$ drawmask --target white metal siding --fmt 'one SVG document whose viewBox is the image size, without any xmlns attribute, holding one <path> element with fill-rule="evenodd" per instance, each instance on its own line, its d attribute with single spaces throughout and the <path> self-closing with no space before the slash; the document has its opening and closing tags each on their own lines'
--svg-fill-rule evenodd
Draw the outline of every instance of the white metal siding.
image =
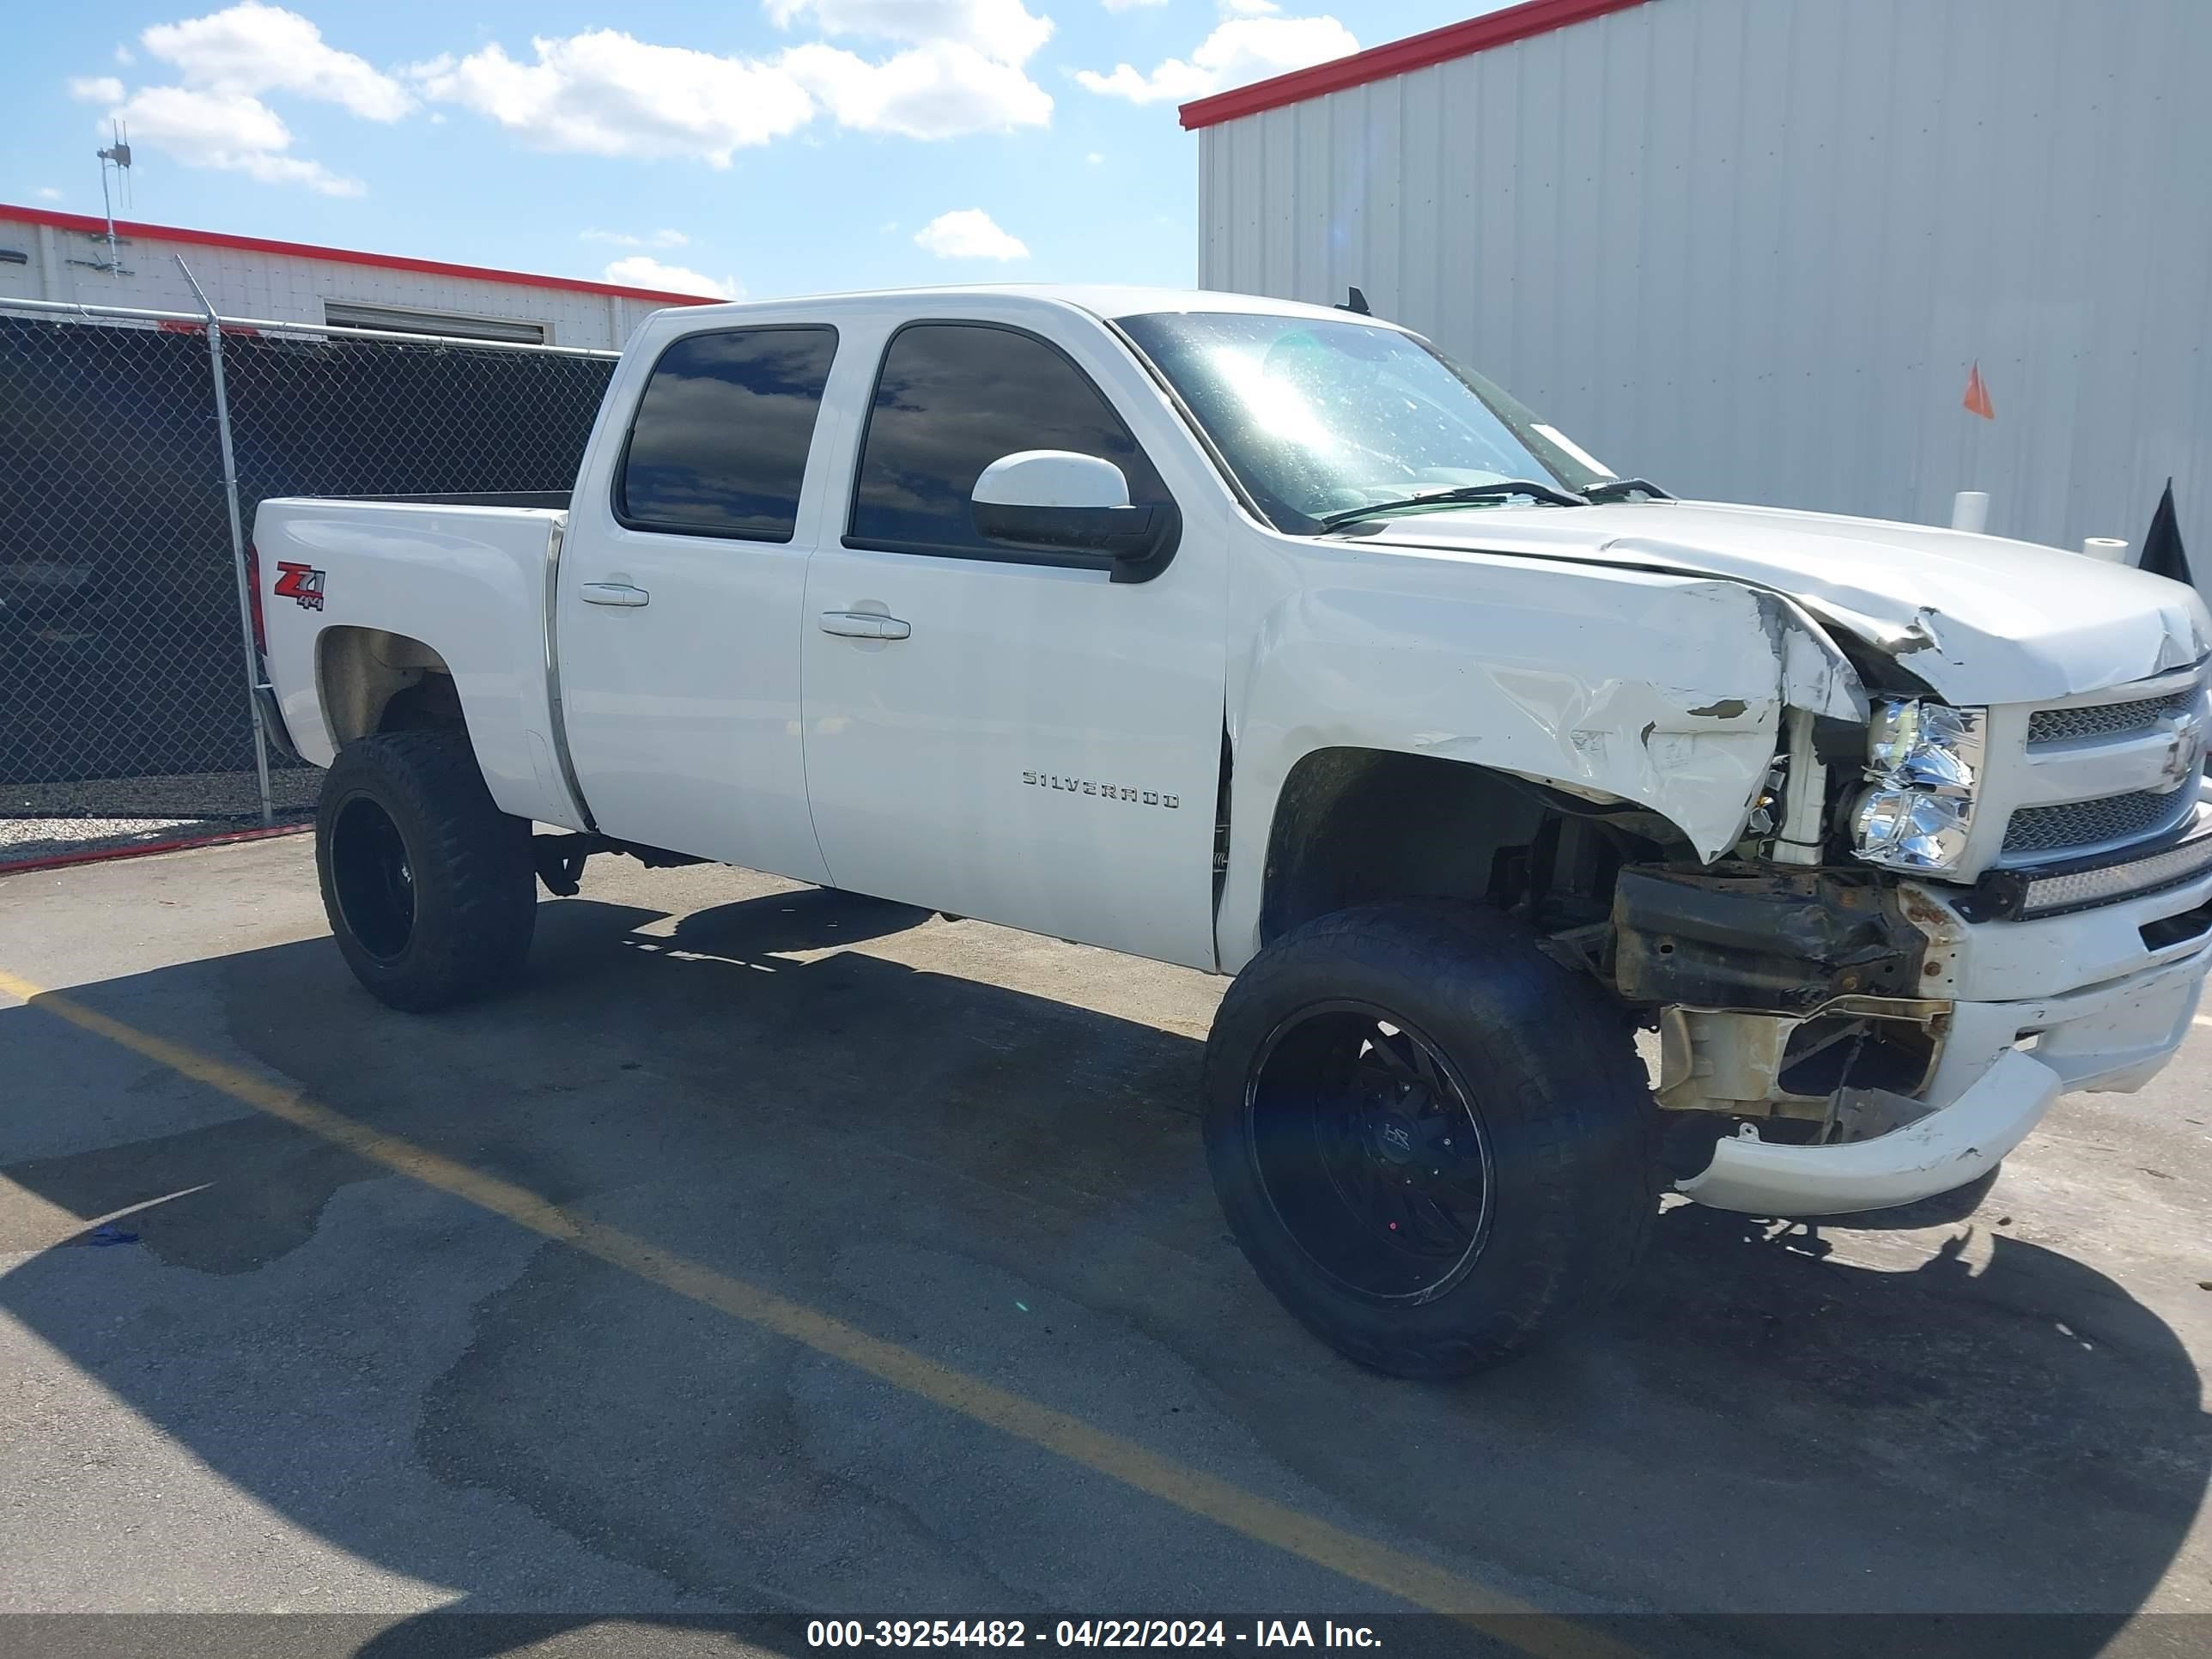
<svg viewBox="0 0 2212 1659">
<path fill-rule="evenodd" d="M 1991 531 L 2075 548 L 2090 534 L 2140 541 L 2169 473 L 2196 568 L 2212 573 L 2212 0 L 1651 0 L 1651 3 L 1475 55 L 1221 125 L 1201 131 L 1201 275 L 1204 285 L 1328 302 L 1358 283 L 1374 305 L 1512 389 L 1613 467 L 1650 476 L 1680 493 L 1945 523 L 1955 490 L 1990 490 Z M 1994 425 L 1962 409 L 1969 366 L 1978 359 L 1996 405 Z"/>
<path fill-rule="evenodd" d="M 550 343 L 583 348 L 620 348 L 636 325 L 664 302 L 545 286 L 470 278 L 133 234 L 119 239 L 121 276 L 78 263 L 106 260 L 106 237 L 0 217 L 0 246 L 26 252 L 27 264 L 0 264 L 0 298 L 26 298 L 197 313 L 201 308 L 172 256 L 181 255 L 222 315 L 321 324 L 325 301 L 352 301 L 483 318 L 525 319 L 545 325 Z"/>
</svg>

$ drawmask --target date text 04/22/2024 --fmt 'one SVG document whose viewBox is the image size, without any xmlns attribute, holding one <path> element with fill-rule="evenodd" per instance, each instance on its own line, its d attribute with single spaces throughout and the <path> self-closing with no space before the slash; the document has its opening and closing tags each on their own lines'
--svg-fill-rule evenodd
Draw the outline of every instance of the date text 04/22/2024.
<svg viewBox="0 0 2212 1659">
<path fill-rule="evenodd" d="M 805 1636 L 810 1648 L 1054 1647 L 1058 1648 L 1277 1648 L 1314 1647 L 1371 1649 L 1382 1644 L 1370 1626 L 1299 1620 L 1254 1620 L 1248 1627 L 1220 1620 L 1130 1618 L 1035 1622 L 1016 1620 L 811 1620 Z"/>
</svg>

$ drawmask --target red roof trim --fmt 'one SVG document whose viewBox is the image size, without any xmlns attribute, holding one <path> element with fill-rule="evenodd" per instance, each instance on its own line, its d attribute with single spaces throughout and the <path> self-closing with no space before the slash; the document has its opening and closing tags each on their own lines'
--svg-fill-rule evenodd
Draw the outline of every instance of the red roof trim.
<svg viewBox="0 0 2212 1659">
<path fill-rule="evenodd" d="M 117 234 L 446 276 L 677 304 L 694 305 L 716 303 L 711 297 L 632 288 L 575 278 L 545 276 L 181 228 L 116 221 Z M 94 216 L 0 204 L 0 218 L 104 237 L 107 222 Z"/>
<path fill-rule="evenodd" d="M 1524 3 L 1182 105 L 1180 123 L 1186 130 L 1196 130 L 1389 77 L 1548 33 L 1644 3 L 1647 0 L 1527 0 Z"/>
</svg>

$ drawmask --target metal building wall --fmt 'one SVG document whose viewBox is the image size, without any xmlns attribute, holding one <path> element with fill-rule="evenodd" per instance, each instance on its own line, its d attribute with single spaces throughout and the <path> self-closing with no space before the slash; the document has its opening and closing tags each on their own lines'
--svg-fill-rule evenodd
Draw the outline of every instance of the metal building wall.
<svg viewBox="0 0 2212 1659">
<path fill-rule="evenodd" d="M 480 318 L 533 321 L 545 325 L 549 344 L 618 349 L 638 323 L 670 300 L 469 277 L 160 237 L 137 229 L 120 238 L 121 276 L 91 268 L 90 262 L 106 259 L 105 237 L 10 217 L 0 210 L 0 246 L 28 255 L 22 264 L 0 260 L 0 300 L 20 298 L 196 313 L 201 308 L 173 258 L 181 254 L 221 314 L 315 324 L 323 323 L 325 301 L 351 301 Z"/>
<path fill-rule="evenodd" d="M 1649 4 L 1201 131 L 1201 281 L 1206 286 L 1329 301 L 1358 283 L 1375 306 L 1509 386 L 1611 465 L 1692 494 L 1942 523 L 1957 489 L 1990 490 L 1991 531 L 2071 547 L 2098 534 L 2141 541 L 2169 473 L 2201 587 L 2212 562 L 2212 0 L 1649 0 Z M 1978 360 L 1996 406 L 1993 423 L 1962 409 L 1970 365 Z"/>
</svg>

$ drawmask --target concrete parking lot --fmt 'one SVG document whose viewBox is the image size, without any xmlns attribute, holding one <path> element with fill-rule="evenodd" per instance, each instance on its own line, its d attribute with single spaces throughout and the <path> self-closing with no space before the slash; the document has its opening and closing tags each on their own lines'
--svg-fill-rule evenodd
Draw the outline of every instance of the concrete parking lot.
<svg viewBox="0 0 2212 1659">
<path fill-rule="evenodd" d="M 2142 1095 L 2066 1099 L 1970 1219 L 1922 1225 L 1787 1227 L 1674 1205 L 1632 1291 L 1596 1324 L 1512 1367 L 1453 1388 L 1384 1381 L 1338 1361 L 1275 1307 L 1225 1237 L 1200 1158 L 1193 1085 L 1218 982 L 1195 974 L 712 866 L 662 872 L 597 860 L 578 898 L 544 904 L 528 986 L 501 1001 L 427 1019 L 392 1014 L 356 987 L 328 940 L 304 836 L 0 881 L 0 1612 L 357 1615 L 321 1628 L 375 1651 L 436 1609 L 544 1616 L 445 1650 L 495 1652 L 524 1641 L 697 1642 L 732 1613 L 910 1618 L 1471 1615 L 1454 1640 L 1504 1652 L 1878 1651 L 1874 1629 L 1805 1613 L 2064 1614 L 2023 1624 L 1956 1623 L 1953 1650 L 2197 1653 L 2211 1637 L 2212 1028 Z M 95 1626 L 0 1620 L 0 1642 L 91 1643 Z"/>
</svg>

